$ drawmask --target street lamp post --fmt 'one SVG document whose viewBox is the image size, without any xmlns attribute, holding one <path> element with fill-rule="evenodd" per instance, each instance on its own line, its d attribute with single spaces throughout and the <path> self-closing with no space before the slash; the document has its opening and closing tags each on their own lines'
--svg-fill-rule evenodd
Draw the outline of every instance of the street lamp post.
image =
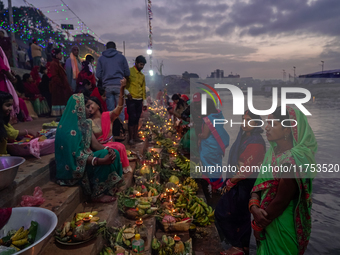
<svg viewBox="0 0 340 255">
<path fill-rule="evenodd" d="M 321 61 L 322 65 L 322 74 L 324 70 L 324 61 Z"/>
<path fill-rule="evenodd" d="M 13 66 L 16 67 L 17 67 L 16 54 L 15 41 L 14 25 L 13 16 L 12 1 L 10 0 L 8 0 L 9 19 L 9 20 L 11 31 L 11 40 L 12 52 Z"/>
</svg>

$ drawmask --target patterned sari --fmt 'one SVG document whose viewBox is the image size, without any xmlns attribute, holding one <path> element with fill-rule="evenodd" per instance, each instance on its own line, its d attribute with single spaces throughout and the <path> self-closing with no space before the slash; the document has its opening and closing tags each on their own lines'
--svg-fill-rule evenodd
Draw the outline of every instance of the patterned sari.
<svg viewBox="0 0 340 255">
<path fill-rule="evenodd" d="M 249 246 L 251 234 L 251 215 L 248 208 L 248 204 L 250 197 L 250 193 L 256 180 L 257 174 L 255 173 L 243 173 L 239 172 L 236 176 L 240 178 L 242 173 L 242 180 L 239 182 L 227 192 L 223 194 L 216 207 L 215 212 L 216 226 L 223 234 L 226 239 L 232 246 L 241 248 Z M 241 127 L 239 133 L 229 152 L 228 165 L 233 166 L 240 166 L 240 162 L 242 162 L 243 166 L 259 166 L 263 161 L 265 153 L 265 142 L 261 134 L 264 130 L 261 128 L 254 128 L 252 131 L 250 136 L 246 136 Z"/>
<path fill-rule="evenodd" d="M 113 164 L 109 165 L 92 166 L 86 164 L 88 157 L 93 156 L 100 158 L 104 158 L 108 154 L 108 150 L 100 150 L 93 153 L 90 148 L 92 135 L 92 121 L 86 119 L 84 98 L 83 94 L 74 94 L 69 100 L 61 119 L 57 130 L 55 142 L 55 153 L 57 169 L 57 177 L 59 185 L 70 185 L 81 184 L 84 190 L 85 194 L 89 195 L 93 198 L 106 194 L 113 195 L 116 184 L 121 180 L 122 172 L 122 167 L 120 160 L 119 153 L 115 150 L 116 154 L 116 158 Z"/>
<path fill-rule="evenodd" d="M 262 166 L 279 166 L 286 164 L 296 165 L 295 177 L 299 190 L 298 198 L 291 201 L 285 211 L 278 217 L 273 220 L 265 229 L 265 239 L 259 242 L 257 250 L 257 254 L 269 255 L 276 254 L 304 254 L 308 244 L 311 232 L 312 182 L 315 175 L 305 169 L 305 165 L 315 164 L 315 160 L 314 155 L 317 150 L 317 143 L 313 132 L 304 114 L 298 110 L 288 107 L 289 118 L 297 121 L 298 125 L 291 128 L 293 139 L 293 148 L 276 156 L 273 149 L 277 146 L 275 142 L 270 142 L 271 147 L 267 152 Z M 280 180 L 280 172 L 269 171 L 265 172 L 261 171 L 257 179 L 252 192 L 261 192 L 261 208 L 266 209 L 276 196 Z M 302 165 L 302 171 L 299 170 Z"/>
<path fill-rule="evenodd" d="M 208 138 L 201 140 L 200 153 L 200 157 L 203 167 L 215 166 L 217 165 L 222 167 L 222 159 L 224 155 L 225 151 L 229 144 L 229 136 L 227 132 L 222 125 L 217 125 L 213 126 L 214 119 L 225 119 L 222 113 L 219 109 L 217 113 L 213 113 L 208 116 L 203 118 L 204 124 L 202 124 L 202 130 L 205 123 L 209 127 L 210 133 Z M 202 176 L 211 186 L 214 191 L 222 187 L 223 183 L 222 173 L 215 172 L 213 173 L 209 173 L 208 177 Z"/>
</svg>

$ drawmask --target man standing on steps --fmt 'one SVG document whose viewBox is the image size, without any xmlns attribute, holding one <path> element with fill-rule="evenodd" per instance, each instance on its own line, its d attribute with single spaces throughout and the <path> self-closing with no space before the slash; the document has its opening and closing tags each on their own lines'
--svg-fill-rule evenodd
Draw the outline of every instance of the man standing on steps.
<svg viewBox="0 0 340 255">
<path fill-rule="evenodd" d="M 42 50 L 42 49 L 38 44 L 36 39 L 33 39 L 33 42 L 31 46 L 31 52 L 33 59 L 33 66 L 39 66 L 39 68 L 41 64 Z"/>
<path fill-rule="evenodd" d="M 147 107 L 146 94 L 145 75 L 141 72 L 144 67 L 146 63 L 146 58 L 140 55 L 136 58 L 135 62 L 135 66 L 130 68 L 130 75 L 128 79 L 127 78 L 127 83 L 125 91 L 125 95 L 129 98 L 126 101 L 127 108 L 127 112 L 129 116 L 128 122 L 129 142 L 130 145 L 135 143 L 144 142 L 139 139 L 138 133 L 138 129 L 139 119 L 143 110 L 146 110 Z"/>
<path fill-rule="evenodd" d="M 72 92 L 75 93 L 77 85 L 76 81 L 79 73 L 81 71 L 82 67 L 81 60 L 80 62 L 79 55 L 79 48 L 76 46 L 75 45 L 72 49 L 72 51 L 69 58 L 66 60 L 65 67 L 66 72 L 68 81 L 69 85 L 70 84 Z"/>
<path fill-rule="evenodd" d="M 126 59 L 124 55 L 120 54 L 116 49 L 116 44 L 111 41 L 106 44 L 106 49 L 99 58 L 97 64 L 96 77 L 101 81 L 102 85 L 105 89 L 107 98 L 106 101 L 108 110 L 112 111 L 118 104 L 120 92 L 120 81 L 124 78 L 128 79 L 130 72 L 128 64 Z M 124 122 L 124 108 L 119 116 L 120 120 Z"/>
</svg>

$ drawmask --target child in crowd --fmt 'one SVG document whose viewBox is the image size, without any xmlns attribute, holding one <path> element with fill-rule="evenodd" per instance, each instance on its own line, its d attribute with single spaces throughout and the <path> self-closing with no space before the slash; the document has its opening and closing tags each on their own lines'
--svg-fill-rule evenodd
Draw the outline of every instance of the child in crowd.
<svg viewBox="0 0 340 255">
<path fill-rule="evenodd" d="M 10 124 L 9 123 L 10 119 L 10 115 L 13 109 L 13 97 L 10 93 L 0 91 L 0 107 L 1 105 L 0 112 L 0 154 L 7 154 L 7 142 L 10 141 L 14 141 L 20 136 L 30 135 L 34 137 L 38 134 L 36 132 L 32 130 L 18 130 L 14 129 L 12 125 Z"/>
<path fill-rule="evenodd" d="M 19 75 L 16 75 L 15 77 L 17 81 L 15 85 L 15 87 L 19 100 L 19 106 L 24 118 L 24 121 L 32 121 L 32 119 L 37 119 L 38 117 L 33 108 L 33 106 L 31 102 L 28 98 L 25 97 L 25 88 L 21 78 Z"/>
<path fill-rule="evenodd" d="M 84 79 L 81 84 L 81 88 L 79 87 L 78 93 L 83 93 L 85 97 L 90 97 L 93 92 L 93 89 L 91 84 L 89 80 L 85 79 Z"/>
<path fill-rule="evenodd" d="M 48 114 L 50 110 L 48 104 L 46 100 L 40 93 L 37 83 L 35 82 L 30 74 L 24 74 L 23 77 L 23 81 L 25 89 L 25 96 L 29 98 L 33 104 L 34 110 L 38 115 L 43 115 Z"/>
<path fill-rule="evenodd" d="M 41 66 L 39 71 L 42 76 L 41 82 L 40 83 L 38 87 L 41 95 L 44 96 L 47 101 L 49 107 L 51 110 L 52 105 L 51 104 L 51 94 L 49 88 L 49 84 L 50 78 L 49 78 L 47 73 L 48 71 L 46 67 L 42 66 Z"/>
</svg>

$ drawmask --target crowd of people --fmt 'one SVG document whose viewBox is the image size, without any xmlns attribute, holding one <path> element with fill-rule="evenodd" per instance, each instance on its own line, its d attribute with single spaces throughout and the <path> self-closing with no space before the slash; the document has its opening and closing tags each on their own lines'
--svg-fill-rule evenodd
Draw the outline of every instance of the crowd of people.
<svg viewBox="0 0 340 255">
<path fill-rule="evenodd" d="M 88 55 L 82 63 L 79 57 L 79 48 L 75 46 L 63 67 L 60 62 L 62 58 L 61 49 L 50 47 L 48 66 L 41 66 L 41 51 L 32 42 L 33 67 L 30 74 L 15 76 L 11 71 L 6 52 L 0 48 L 0 154 L 6 154 L 6 143 L 26 135 L 36 136 L 36 132 L 32 130 L 15 130 L 11 124 L 17 120 L 28 121 L 39 116 L 50 116 L 60 117 L 55 140 L 55 153 L 57 168 L 57 178 L 60 185 L 81 185 L 85 193 L 95 202 L 107 203 L 115 200 L 115 193 L 124 182 L 122 174 L 131 171 L 125 145 L 114 140 L 117 133 L 121 133 L 122 121 L 128 120 L 128 143 L 132 145 L 142 142 L 138 134 L 139 120 L 143 111 L 147 111 L 147 106 L 154 103 L 167 107 L 169 118 L 173 118 L 183 152 L 190 155 L 191 160 L 197 160 L 204 167 L 220 165 L 230 142 L 229 135 L 222 125 L 213 126 L 214 119 L 224 119 L 223 113 L 217 108 L 211 99 L 207 99 L 207 115 L 201 115 L 201 93 L 195 93 L 190 99 L 187 95 L 173 94 L 170 100 L 166 90 L 157 92 L 155 103 L 147 95 L 144 75 L 142 71 L 146 63 L 145 57 L 137 56 L 133 67 L 129 68 L 126 58 L 116 50 L 115 42 L 108 42 L 105 50 L 98 60 L 95 71 L 93 56 Z M 204 181 L 210 185 L 213 193 L 223 193 L 215 209 L 216 225 L 220 233 L 231 244 L 231 248 L 220 254 L 248 254 L 252 228 L 257 242 L 257 254 L 303 254 L 307 246 L 311 230 L 311 205 L 312 177 L 298 173 L 251 172 L 247 174 L 239 171 L 231 178 L 223 180 L 221 172 L 204 176 Z M 273 165 L 301 166 L 315 163 L 314 155 L 317 149 L 317 142 L 305 115 L 298 110 L 287 107 L 286 115 L 282 116 L 280 106 L 268 119 L 277 119 L 265 127 L 266 136 L 271 148 L 266 148 L 266 144 L 262 136 L 263 130 L 258 121 L 262 118 L 247 110 L 242 117 L 245 123 L 255 119 L 253 126 L 246 124 L 241 127 L 229 151 L 228 164 L 236 167 Z M 298 125 L 294 127 L 286 127 L 281 124 L 282 119 L 289 119 L 297 121 Z"/>
<path fill-rule="evenodd" d="M 306 170 L 286 172 L 255 171 L 245 172 L 239 170 L 243 167 L 286 166 L 288 170 L 295 166 L 306 166 L 315 164 L 315 154 L 317 150 L 317 144 L 316 139 L 305 115 L 297 109 L 287 107 L 285 115 L 281 115 L 281 107 L 278 107 L 267 119 L 276 119 L 272 124 L 269 120 L 264 131 L 261 125 L 261 117 L 246 109 L 242 118 L 245 124 L 241 126 L 239 132 L 229 151 L 228 165 L 235 166 L 238 170 L 236 174 L 223 180 L 220 172 L 215 173 L 204 176 L 202 182 L 206 182 L 210 186 L 212 193 L 221 192 L 221 196 L 216 205 L 215 212 L 216 226 L 222 238 L 230 244 L 230 248 L 220 254 L 234 255 L 249 254 L 250 238 L 253 231 L 257 244 L 257 254 L 269 255 L 274 254 L 304 254 L 308 244 L 311 232 L 312 181 L 314 176 Z M 186 95 L 174 94 L 172 98 L 173 103 L 167 103 L 169 114 L 176 117 L 178 131 L 182 136 L 181 144 L 183 148 L 190 151 L 190 159 L 200 163 L 203 167 L 222 165 L 222 159 L 229 144 L 230 138 L 223 125 L 213 125 L 214 119 L 225 119 L 221 111 L 216 108 L 214 103 L 211 99 L 207 99 L 207 115 L 201 115 L 201 93 L 195 93 L 190 101 Z M 299 124 L 293 127 L 282 126 L 281 121 L 287 119 L 294 120 Z M 165 98 L 163 92 L 159 91 L 156 98 L 161 103 Z M 270 147 L 266 149 L 266 144 L 262 134 L 265 130 Z M 194 126 L 188 130 L 188 121 Z M 186 145 L 191 143 L 191 147 Z"/>
</svg>

